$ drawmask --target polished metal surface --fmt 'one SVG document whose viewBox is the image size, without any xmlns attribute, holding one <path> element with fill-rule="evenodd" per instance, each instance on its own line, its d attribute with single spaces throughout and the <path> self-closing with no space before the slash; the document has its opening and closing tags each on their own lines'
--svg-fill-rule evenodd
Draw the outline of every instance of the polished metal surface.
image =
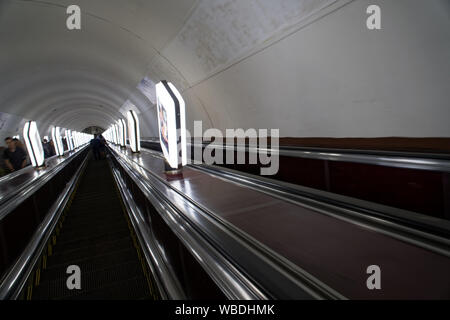
<svg viewBox="0 0 450 320">
<path fill-rule="evenodd" d="M 368 155 L 362 154 L 322 151 L 323 152 L 313 151 L 308 151 L 296 149 L 292 149 L 280 148 L 279 150 L 267 148 L 252 148 L 245 146 L 225 146 L 214 144 L 203 145 L 201 144 L 192 144 L 196 147 L 204 147 L 213 149 L 220 148 L 224 150 L 239 151 L 268 154 L 292 157 L 297 157 L 324 160 L 360 163 L 384 166 L 435 171 L 450 172 L 450 160 L 433 159 L 425 158 L 418 158 L 398 156 Z"/>
<path fill-rule="evenodd" d="M 127 150 L 111 147 L 113 152 L 124 166 L 128 166 L 137 176 L 135 180 L 149 199 L 154 199 L 152 203 L 160 212 L 163 218 L 205 269 L 212 278 L 230 299 L 266 299 L 272 297 L 302 299 L 346 299 L 340 294 L 303 270 L 271 251 L 257 241 L 251 239 L 240 230 L 230 225 L 192 199 L 187 198 L 163 179 L 145 166 L 147 160 L 156 159 L 160 166 L 164 167 L 163 161 L 144 151 L 141 155 L 133 154 Z M 258 283 L 254 283 L 238 270 L 244 267 L 248 273 L 250 269 L 253 278 L 258 278 Z M 227 252 L 229 259 L 225 258 L 220 252 Z M 261 285 L 266 288 L 258 289 Z M 146 158 L 147 153 L 151 158 Z"/>
<path fill-rule="evenodd" d="M 164 174 L 164 163 L 157 153 L 145 150 L 139 155 L 132 155 L 122 150 L 114 151 L 137 172 L 143 181 L 147 180 L 151 182 L 153 194 L 162 193 L 167 200 L 212 243 L 231 255 L 240 267 L 250 272 L 264 289 L 282 290 L 287 282 L 265 283 L 258 275 L 258 269 L 274 267 L 294 284 L 312 289 L 316 297 L 353 298 L 374 298 L 375 294 L 357 284 L 364 281 L 365 269 L 370 263 L 378 262 L 390 271 L 390 279 L 392 286 L 383 292 L 383 297 L 406 297 L 439 296 L 439 289 L 448 288 L 450 260 L 444 251 L 434 250 L 394 232 L 390 233 L 348 216 L 344 218 L 330 207 L 321 205 L 319 201 L 306 203 L 283 199 L 249 186 L 212 173 L 202 172 L 189 167 L 184 168 L 182 177 L 173 180 Z M 405 282 L 412 277 L 421 278 L 406 291 Z M 276 272 L 265 269 L 265 276 L 269 282 L 274 279 Z M 242 247 L 248 247 L 247 256 L 241 254 Z M 283 293 L 289 298 L 294 298 L 288 290 Z M 359 277 L 353 281 L 342 281 L 355 276 Z M 417 290 L 424 287 L 431 288 L 427 291 Z M 433 274 L 425 271 L 434 270 Z"/>
<path fill-rule="evenodd" d="M 117 184 L 120 192 L 124 200 L 124 203 L 134 229 L 138 237 L 139 242 L 145 256 L 147 263 L 151 270 L 157 284 L 159 293 L 163 299 L 179 300 L 186 299 L 186 294 L 183 289 L 182 284 L 180 284 L 170 263 L 167 259 L 165 254 L 160 249 L 162 247 L 155 238 L 151 227 L 146 221 L 142 212 L 138 207 L 128 189 L 118 169 L 109 161 Z M 128 174 L 132 174 L 130 171 Z"/>
<path fill-rule="evenodd" d="M 28 167 L 18 171 L 16 175 L 12 176 L 0 181 L 0 220 L 7 216 L 11 211 L 24 201 L 43 185 L 49 181 L 75 157 L 89 146 L 84 146 L 73 152 L 68 152 L 62 157 L 53 157 L 47 160 L 46 167 L 38 169 L 32 167 Z"/>
<path fill-rule="evenodd" d="M 34 171 L 35 169 L 30 165 L 26 167 L 8 174 L 2 177 L 0 177 L 0 184 L 2 184 L 4 182 L 9 181 L 22 174 L 26 171 Z M 55 155 L 55 156 L 50 157 L 45 159 L 45 164 L 50 163 L 54 161 L 54 159 L 56 159 L 59 157 Z M 67 151 L 63 154 L 66 156 L 71 152 Z"/>
<path fill-rule="evenodd" d="M 445 220 L 370 202 L 346 196 L 339 195 L 328 192 L 254 175 L 223 167 L 201 164 L 203 165 L 189 165 L 189 167 L 214 175 L 281 199 L 315 207 L 323 209 L 325 214 L 357 224 L 363 224 L 378 231 L 389 235 L 450 257 L 450 222 Z M 163 155 L 157 151 L 147 149 L 143 151 L 163 159 Z"/>
<path fill-rule="evenodd" d="M 269 148 L 250 147 L 245 145 L 225 145 L 210 143 L 187 143 L 187 145 L 196 148 L 220 149 L 224 150 L 268 154 L 275 155 L 298 158 L 304 158 L 333 161 L 351 162 L 393 167 L 435 171 L 446 172 L 450 172 L 450 155 L 425 154 L 405 152 L 393 152 L 366 150 L 323 149 L 319 148 L 291 147 L 280 146 L 278 150 Z M 152 143 L 159 143 L 159 141 L 152 139 L 146 139 L 141 141 Z"/>
<path fill-rule="evenodd" d="M 287 183 L 254 176 L 226 168 L 204 165 L 193 165 L 192 168 L 216 175 L 234 182 L 285 200 L 324 209 L 325 214 L 356 224 L 362 224 L 379 232 L 385 233 L 391 236 L 438 253 L 450 257 L 450 222 L 442 219 L 431 217 L 416 213 L 349 197 Z"/>
<path fill-rule="evenodd" d="M 228 260 L 213 246 L 191 225 L 192 221 L 187 221 L 181 212 L 171 204 L 171 201 L 166 198 L 165 192 L 170 192 L 170 190 L 161 191 L 164 186 L 141 169 L 139 169 L 129 158 L 138 157 L 127 150 L 111 147 L 118 161 L 144 193 L 161 216 L 179 238 L 185 245 L 187 250 L 191 253 L 229 299 L 267 299 L 268 297 Z M 184 209 L 194 214 L 198 214 L 190 207 L 185 205 Z"/>
<path fill-rule="evenodd" d="M 74 189 L 83 169 L 87 162 L 87 156 L 73 177 L 51 207 L 45 217 L 43 221 L 33 235 L 25 249 L 0 282 L 0 300 L 11 299 L 17 299 L 27 280 L 42 252 L 68 201 Z"/>
</svg>

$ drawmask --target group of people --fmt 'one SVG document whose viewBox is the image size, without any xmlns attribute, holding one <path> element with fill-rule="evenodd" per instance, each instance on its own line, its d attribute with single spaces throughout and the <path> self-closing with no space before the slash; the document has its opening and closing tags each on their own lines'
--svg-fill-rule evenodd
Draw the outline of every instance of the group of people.
<svg viewBox="0 0 450 320">
<path fill-rule="evenodd" d="M 4 164 L 3 162 L 2 171 L 3 169 L 2 175 L 16 171 L 26 167 L 29 163 L 28 155 L 24 146 L 20 140 L 16 138 L 7 137 L 5 138 L 6 148 L 3 152 L 3 158 Z"/>
<path fill-rule="evenodd" d="M 3 156 L 0 160 L 0 176 L 2 176 L 17 171 L 30 165 L 30 160 L 25 147 L 21 141 L 16 138 L 8 137 L 4 139 L 7 147 L 0 151 L 0 155 L 3 151 Z M 99 160 L 105 158 L 106 144 L 106 139 L 100 134 L 91 140 L 90 144 L 92 148 L 95 160 Z M 56 154 L 53 141 L 45 139 L 42 142 L 45 158 L 53 157 Z M 65 150 L 67 148 L 64 142 L 63 140 Z"/>
<path fill-rule="evenodd" d="M 17 171 L 30 165 L 30 160 L 26 148 L 22 142 L 16 138 L 8 137 L 4 139 L 6 144 L 6 148 L 2 148 L 3 157 L 1 158 L 0 165 L 0 177 L 10 173 Z M 55 155 L 55 150 L 52 141 L 47 141 L 45 138 L 42 143 L 44 152 L 45 159 Z"/>
<path fill-rule="evenodd" d="M 107 143 L 105 138 L 100 134 L 99 134 L 95 136 L 95 138 L 90 141 L 90 145 L 92 149 L 95 161 L 96 160 L 100 160 L 105 158 L 106 152 L 106 147 Z"/>
</svg>

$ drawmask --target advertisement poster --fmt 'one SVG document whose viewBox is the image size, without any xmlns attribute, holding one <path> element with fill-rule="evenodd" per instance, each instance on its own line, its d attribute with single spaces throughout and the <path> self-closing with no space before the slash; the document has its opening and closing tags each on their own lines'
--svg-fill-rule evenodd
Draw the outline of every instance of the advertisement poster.
<svg viewBox="0 0 450 320">
<path fill-rule="evenodd" d="M 163 104 L 158 104 L 158 112 L 159 124 L 160 132 L 161 142 L 163 145 L 163 149 L 168 150 L 169 146 L 168 124 L 167 121 L 167 112 Z"/>
</svg>

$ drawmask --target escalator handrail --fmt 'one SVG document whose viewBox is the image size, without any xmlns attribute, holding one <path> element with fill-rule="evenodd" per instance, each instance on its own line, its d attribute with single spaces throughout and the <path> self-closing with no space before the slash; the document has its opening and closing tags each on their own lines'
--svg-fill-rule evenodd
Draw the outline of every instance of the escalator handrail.
<svg viewBox="0 0 450 320">
<path fill-rule="evenodd" d="M 109 160 L 117 186 L 123 198 L 125 207 L 134 229 L 137 235 L 140 246 L 143 252 L 148 266 L 154 276 L 159 293 L 162 299 L 179 300 L 186 300 L 186 295 L 173 270 L 170 263 L 167 259 L 164 253 L 160 250 L 151 228 L 146 221 L 142 212 L 134 200 L 121 176 L 120 172 L 110 160 Z"/>
<path fill-rule="evenodd" d="M 33 172 L 38 172 L 38 175 L 26 181 L 10 192 L 4 195 L 0 201 L 0 221 L 2 220 L 11 212 L 22 203 L 31 196 L 45 184 L 49 181 L 73 160 L 77 155 L 89 146 L 84 146 L 79 149 L 70 153 L 66 153 L 66 158 L 62 158 L 60 162 L 57 161 L 61 158 L 54 157 L 50 158 L 51 160 L 49 168 L 37 169 L 31 167 L 25 168 L 17 172 L 23 174 Z M 3 183 L 8 183 L 11 181 L 6 179 Z M 53 162 L 59 162 L 57 163 L 53 165 Z M 17 176 L 10 178 L 12 179 L 17 177 Z M 37 170 L 43 170 L 41 171 L 35 171 Z"/>
<path fill-rule="evenodd" d="M 226 168 L 206 165 L 190 165 L 191 168 L 217 176 L 251 188 L 277 198 L 296 202 L 302 205 L 309 205 L 326 210 L 320 210 L 326 214 L 356 224 L 363 224 L 401 240 L 406 241 L 427 249 L 450 257 L 450 222 L 445 220 L 426 216 L 421 214 L 345 196 L 338 195 L 328 192 L 277 181 L 271 181 L 258 176 L 254 176 Z"/>
<path fill-rule="evenodd" d="M 4 300 L 8 299 L 13 300 L 18 298 L 27 280 L 35 266 L 44 249 L 46 244 L 50 237 L 61 215 L 65 208 L 85 166 L 87 162 L 88 154 L 74 175 L 49 210 L 42 222 L 34 233 L 24 250 L 5 274 L 0 282 L 0 300 Z"/>
<path fill-rule="evenodd" d="M 31 171 L 35 169 L 30 165 L 29 165 L 26 167 L 8 174 L 4 176 L 0 177 L 0 184 L 11 180 L 22 174 L 26 171 Z M 59 157 L 56 155 L 44 159 L 46 163 L 51 162 L 55 159 L 56 159 Z M 67 149 L 64 153 L 64 155 L 69 154 L 72 152 L 68 150 Z M 73 150 L 76 152 L 77 152 L 77 150 Z"/>
<path fill-rule="evenodd" d="M 217 149 L 221 149 L 227 151 L 240 151 L 284 156 L 289 157 L 345 162 L 358 163 L 392 167 L 444 172 L 450 172 L 450 156 L 442 154 L 433 154 L 421 153 L 366 150 L 342 149 L 296 147 L 279 146 L 279 149 L 254 147 L 246 145 L 225 145 L 214 143 L 205 142 L 201 143 L 192 143 L 188 142 L 187 145 L 195 147 Z M 159 141 L 152 139 L 140 140 L 147 143 L 159 144 Z"/>
<path fill-rule="evenodd" d="M 450 255 L 450 222 L 440 219 L 426 216 L 413 212 L 370 202 L 350 197 L 334 194 L 324 191 L 296 185 L 250 174 L 227 168 L 210 165 L 198 165 L 188 164 L 191 168 L 246 186 L 274 197 L 289 201 L 294 201 L 302 205 L 309 205 L 318 209 L 325 214 L 351 223 L 366 225 L 388 235 L 449 257 Z M 143 151 L 163 159 L 163 155 L 157 151 L 144 149 Z"/>
<path fill-rule="evenodd" d="M 116 158 L 160 213 L 161 216 L 211 277 L 230 299 L 265 299 L 279 297 L 288 299 L 302 297 L 306 299 L 345 299 L 345 297 L 299 267 L 248 236 L 199 204 L 183 195 L 160 177 L 143 167 L 136 161 L 113 147 L 110 147 Z M 181 197 L 185 203 L 186 211 L 180 211 L 166 195 L 172 191 Z M 236 254 L 236 250 L 247 253 L 247 261 L 233 262 L 229 252 Z M 266 280 L 272 286 L 265 286 L 248 276 L 257 273 L 261 274 L 258 281 Z M 254 266 L 251 273 L 241 271 L 240 265 L 246 264 Z M 195 210 L 197 220 L 188 216 L 190 211 Z M 228 246 L 227 253 L 223 253 L 223 246 Z M 264 269 L 271 274 L 264 273 L 264 279 L 261 275 Z M 270 292 L 266 290 L 279 290 L 276 292 Z"/>
<path fill-rule="evenodd" d="M 158 192 L 159 191 L 146 180 L 139 171 L 137 174 L 123 156 L 116 152 L 114 148 L 110 148 L 115 155 L 117 160 L 127 173 L 144 193 L 146 197 L 151 203 L 171 229 L 185 245 L 186 249 L 192 254 L 204 269 L 220 287 L 226 296 L 230 299 L 241 299 L 245 300 L 252 299 L 267 299 L 267 297 L 247 279 L 222 256 L 216 252 L 208 242 L 203 240 L 196 230 L 184 219 L 173 205 Z"/>
</svg>

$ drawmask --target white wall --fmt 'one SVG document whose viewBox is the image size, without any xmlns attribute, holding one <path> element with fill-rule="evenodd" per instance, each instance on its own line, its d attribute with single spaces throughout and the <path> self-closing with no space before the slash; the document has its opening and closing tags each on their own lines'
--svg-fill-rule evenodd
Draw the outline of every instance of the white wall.
<svg viewBox="0 0 450 320">
<path fill-rule="evenodd" d="M 390 136 L 425 137 L 450 136 L 450 63 L 450 1 L 442 0 L 146 0 L 111 1 L 107 0 L 49 0 L 44 2 L 1 0 L 0 5 L 0 31 L 0 54 L 0 112 L 38 121 L 42 135 L 52 124 L 78 131 L 93 125 L 105 127 L 124 115 L 123 103 L 129 101 L 135 105 L 141 117 L 142 136 L 157 136 L 156 108 L 136 87 L 145 74 L 155 83 L 163 79 L 173 82 L 186 99 L 188 128 L 192 133 L 194 120 L 203 120 L 203 128 L 279 128 L 281 136 L 308 137 L 373 137 Z M 82 30 L 71 32 L 65 28 L 65 4 L 79 3 L 84 13 Z M 369 31 L 366 27 L 366 8 L 371 4 L 380 5 L 382 12 L 382 31 Z"/>
<path fill-rule="evenodd" d="M 399 136 L 415 137 L 450 136 L 450 16 L 449 1 L 444 0 L 320 1 L 315 8 L 311 1 L 288 1 L 285 10 L 297 10 L 296 15 L 290 16 L 278 8 L 273 25 L 260 23 L 265 17 L 252 15 L 252 6 L 231 0 L 205 1 L 199 3 L 196 10 L 175 39 L 161 52 L 170 62 L 159 60 L 151 65 L 157 65 L 150 73 L 151 78 L 165 77 L 180 87 L 188 103 L 188 128 L 192 130 L 192 120 L 204 120 L 204 127 L 212 126 L 220 129 L 241 127 L 246 128 L 279 128 L 281 136 L 312 137 L 366 137 Z M 366 28 L 366 8 L 371 4 L 380 5 L 382 12 L 382 30 L 372 32 Z M 234 29 L 225 34 L 222 25 L 240 24 L 243 19 L 254 19 L 254 23 L 246 22 L 239 35 Z M 264 40 L 264 35 L 254 35 L 255 29 L 246 26 L 265 25 L 268 39 Z M 276 28 L 280 15 L 289 18 L 281 32 Z M 239 39 L 245 39 L 246 32 L 251 34 L 246 38 L 256 42 L 249 50 L 247 41 L 241 42 L 243 47 L 239 50 Z M 310 4 L 305 18 L 297 5 L 302 2 Z M 239 19 L 234 15 L 227 15 L 225 4 L 230 4 L 229 12 L 239 12 Z M 263 7 L 269 5 L 269 1 L 250 1 Z M 217 9 L 217 2 L 222 3 L 221 11 Z"/>
</svg>

